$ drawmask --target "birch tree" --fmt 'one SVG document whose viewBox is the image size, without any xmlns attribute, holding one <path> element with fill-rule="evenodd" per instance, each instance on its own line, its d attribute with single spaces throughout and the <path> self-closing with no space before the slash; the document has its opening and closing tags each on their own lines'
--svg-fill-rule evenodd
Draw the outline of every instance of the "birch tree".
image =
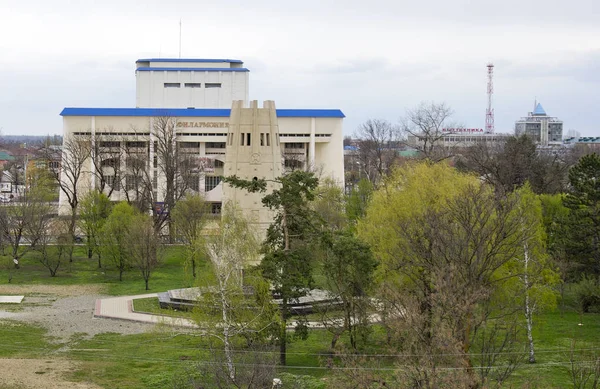
<svg viewBox="0 0 600 389">
<path fill-rule="evenodd" d="M 198 311 L 198 323 L 205 328 L 207 320 L 211 325 L 206 330 L 209 335 L 219 340 L 222 344 L 229 383 L 241 387 L 241 383 L 236 371 L 234 343 L 241 337 L 252 337 L 264 335 L 273 327 L 274 309 L 271 304 L 269 291 L 265 282 L 255 277 L 244 277 L 246 266 L 259 260 L 260 241 L 247 219 L 243 217 L 240 210 L 228 202 L 223 209 L 223 215 L 217 231 L 206 237 L 197 236 L 196 244 L 202 247 L 211 263 L 214 274 L 214 284 L 203 289 Z"/>
</svg>

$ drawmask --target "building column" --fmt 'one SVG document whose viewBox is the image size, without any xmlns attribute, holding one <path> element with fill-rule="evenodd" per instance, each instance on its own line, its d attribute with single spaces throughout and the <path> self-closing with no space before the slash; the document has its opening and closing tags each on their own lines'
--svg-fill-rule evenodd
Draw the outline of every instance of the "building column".
<svg viewBox="0 0 600 389">
<path fill-rule="evenodd" d="M 314 167 L 315 161 L 315 142 L 316 122 L 316 118 L 312 117 L 314 118 L 311 118 L 310 139 L 309 148 L 309 163 L 311 168 Z"/>
<path fill-rule="evenodd" d="M 94 161 L 96 157 L 95 149 L 96 137 L 95 139 L 96 131 L 95 116 L 91 116 L 91 155 L 90 162 L 91 184 L 91 190 L 96 189 L 96 177 L 95 172 Z"/>
<path fill-rule="evenodd" d="M 199 193 L 204 193 L 205 191 L 205 182 L 206 172 L 200 172 L 199 179 Z M 201 160 L 203 164 L 204 163 L 204 159 L 206 156 L 206 142 L 198 142 L 200 143 L 199 154 L 200 162 Z"/>
</svg>

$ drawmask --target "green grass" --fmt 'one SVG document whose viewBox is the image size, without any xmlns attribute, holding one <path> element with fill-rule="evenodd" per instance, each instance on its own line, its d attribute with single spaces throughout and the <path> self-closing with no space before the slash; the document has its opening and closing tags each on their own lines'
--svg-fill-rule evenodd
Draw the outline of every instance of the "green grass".
<svg viewBox="0 0 600 389">
<path fill-rule="evenodd" d="M 57 350 L 60 346 L 50 342 L 46 335 L 46 331 L 42 328 L 10 320 L 0 320 L 0 353 L 0 358 L 29 358 L 46 357 L 52 352 Z"/>
<path fill-rule="evenodd" d="M 168 316 L 190 318 L 190 320 L 193 316 L 192 312 L 186 311 L 182 311 L 171 309 L 164 309 L 160 307 L 159 302 L 157 297 L 149 297 L 151 298 L 135 299 L 133 301 L 133 305 L 134 311 Z"/>
<path fill-rule="evenodd" d="M 173 381 L 194 372 L 198 375 L 197 365 L 214 361 L 208 338 L 197 334 L 181 333 L 173 329 L 138 335 L 123 335 L 108 333 L 97 335 L 90 339 L 75 337 L 67 343 L 68 347 L 57 351 L 62 345 L 54 345 L 47 340 L 42 329 L 5 320 L 0 322 L 0 342 L 5 346 L 0 349 L 0 357 L 19 358 L 34 358 L 56 352 L 59 357 L 64 357 L 81 362 L 78 369 L 68 378 L 79 381 L 90 381 L 106 388 L 156 388 L 173 387 Z M 537 353 L 537 363 L 520 367 L 507 383 L 505 387 L 518 387 L 557 388 L 571 387 L 568 368 L 569 352 L 574 339 L 578 358 L 588 358 L 591 352 L 581 350 L 594 348 L 597 356 L 600 349 L 600 314 L 587 314 L 583 316 L 583 325 L 579 327 L 580 317 L 575 313 L 549 313 L 540 316 L 536 321 L 535 338 Z M 279 373 L 311 376 L 307 380 L 318 386 L 319 380 L 329 376 L 331 371 L 322 367 L 325 362 L 331 340 L 331 334 L 324 330 L 311 330 L 307 340 L 294 340 L 289 343 L 287 359 L 288 367 L 278 369 Z M 387 354 L 383 347 L 384 335 L 379 326 L 375 326 L 372 342 L 363 352 L 370 354 Z M 374 361 L 385 367 L 393 366 L 393 358 L 381 358 Z M 272 357 L 277 360 L 278 350 L 276 346 L 272 350 Z M 347 337 L 343 336 L 339 342 L 348 345 Z M 154 304 L 149 299 L 142 304 Z"/>
<path fill-rule="evenodd" d="M 591 360 L 600 357 L 600 314 L 585 314 L 582 321 L 579 314 L 571 312 L 561 314 L 557 312 L 541 315 L 537 318 L 534 329 L 534 339 L 536 350 L 536 364 L 525 364 L 518 369 L 508 382 L 509 384 L 522 385 L 526 383 L 532 383 L 541 388 L 560 388 L 571 387 L 569 372 L 569 363 L 572 347 L 574 351 L 575 360 Z M 580 321 L 583 325 L 579 325 Z"/>
<path fill-rule="evenodd" d="M 56 277 L 51 277 L 49 271 L 41 265 L 38 259 L 39 254 L 35 252 L 29 252 L 20 260 L 20 269 L 12 269 L 12 284 L 77 285 L 96 284 L 104 286 L 106 293 L 113 295 L 130 295 L 147 293 L 142 276 L 137 269 L 131 268 L 123 274 L 123 281 L 119 281 L 118 272 L 105 257 L 102 268 L 98 268 L 98 262 L 95 255 L 92 260 L 87 258 L 85 247 L 77 246 L 75 250 L 73 262 L 63 262 Z M 151 292 L 193 286 L 194 280 L 185 268 L 184 249 L 180 246 L 168 246 L 165 250 L 163 263 L 151 274 L 149 284 Z M 0 284 L 6 284 L 8 280 L 8 271 L 4 265 L 0 270 Z M 205 261 L 200 261 L 197 270 L 199 274 L 206 272 L 210 265 Z M 5 256 L 0 258 L 3 263 L 7 263 L 9 259 Z"/>
</svg>

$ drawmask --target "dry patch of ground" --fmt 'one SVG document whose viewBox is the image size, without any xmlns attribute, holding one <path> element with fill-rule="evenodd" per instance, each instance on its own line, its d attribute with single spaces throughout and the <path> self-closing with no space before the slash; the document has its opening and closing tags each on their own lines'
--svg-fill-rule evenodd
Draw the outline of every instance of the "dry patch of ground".
<svg viewBox="0 0 600 389">
<path fill-rule="evenodd" d="M 101 389 L 97 385 L 89 383 L 66 381 L 65 375 L 77 370 L 77 363 L 58 359 L 0 359 L 0 365 L 3 369 L 0 373 L 0 389 L 37 389 L 41 388 L 52 389 Z"/>
</svg>

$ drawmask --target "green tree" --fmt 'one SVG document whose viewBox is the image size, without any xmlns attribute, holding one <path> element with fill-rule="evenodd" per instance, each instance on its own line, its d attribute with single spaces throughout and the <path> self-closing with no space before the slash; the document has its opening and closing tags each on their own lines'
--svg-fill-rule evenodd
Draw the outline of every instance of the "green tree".
<svg viewBox="0 0 600 389">
<path fill-rule="evenodd" d="M 338 314 L 328 315 L 327 310 L 323 316 L 323 321 L 330 332 L 334 332 L 330 348 L 335 349 L 337 340 L 346 331 L 349 335 L 351 345 L 356 351 L 359 337 L 365 338 L 369 327 L 369 310 L 371 306 L 370 294 L 374 285 L 374 275 L 377 263 L 370 250 L 369 246 L 355 237 L 349 232 L 338 232 L 328 236 L 324 239 L 325 245 L 325 256 L 323 270 L 327 284 L 334 300 L 340 301 L 343 313 L 343 326 L 339 326 Z"/>
<path fill-rule="evenodd" d="M 317 243 L 317 235 L 320 218 L 311 207 L 311 203 L 315 198 L 315 192 L 318 186 L 318 179 L 310 172 L 295 170 L 284 176 L 275 179 L 276 189 L 262 197 L 262 204 L 275 212 L 274 222 L 268 227 L 267 234 L 262 250 L 264 255 L 260 268 L 264 277 L 271 282 L 274 292 L 281 300 L 279 341 L 280 349 L 280 363 L 285 366 L 286 360 L 287 336 L 287 323 L 290 316 L 289 303 L 294 300 L 305 295 L 311 288 L 313 284 L 312 269 L 312 259 L 313 253 L 311 247 Z M 245 189 L 251 192 L 266 192 L 267 184 L 265 179 L 249 180 L 243 180 L 235 176 L 225 177 L 225 182 L 235 187 Z"/>
<path fill-rule="evenodd" d="M 546 251 L 546 240 L 542 212 L 542 204 L 539 196 L 533 193 L 529 184 L 527 183 L 511 195 L 517 205 L 514 216 L 519 219 L 522 225 L 522 229 L 527 231 L 526 239 L 523 243 L 523 250 L 507 267 L 512 272 L 520 275 L 514 285 L 509 284 L 516 279 L 507 280 L 507 289 L 514 293 L 513 301 L 517 302 L 522 308 L 526 322 L 526 330 L 529 352 L 529 363 L 536 363 L 533 334 L 534 314 L 547 309 L 553 309 L 556 304 L 556 294 L 553 287 L 558 283 L 559 277 L 550 265 Z"/>
<path fill-rule="evenodd" d="M 119 280 L 122 281 L 122 275 L 131 265 L 128 250 L 129 246 L 128 243 L 128 234 L 134 220 L 137 211 L 132 206 L 125 202 L 121 202 L 114 206 L 100 232 L 100 239 L 102 246 L 101 250 L 104 256 L 115 266 L 119 273 Z"/>
<path fill-rule="evenodd" d="M 196 279 L 196 265 L 200 257 L 201 252 L 195 242 L 198 238 L 207 221 L 208 216 L 210 212 L 207 204 L 202 196 L 198 195 L 187 195 L 182 200 L 178 201 L 171 214 L 172 225 L 176 230 L 177 235 L 184 243 L 186 250 L 186 263 L 191 266 L 192 276 Z"/>
<path fill-rule="evenodd" d="M 597 282 L 600 282 L 600 157 L 596 154 L 591 154 L 582 157 L 576 165 L 569 172 L 570 189 L 564 200 L 564 206 L 570 210 L 569 227 L 569 239 L 567 243 L 567 250 L 577 265 L 580 273 L 586 273 L 596 278 Z"/>
<path fill-rule="evenodd" d="M 374 193 L 365 218 L 358 223 L 358 233 L 371 247 L 380 264 L 377 271 L 378 296 L 384 308 L 382 314 L 391 345 L 397 345 L 404 356 L 398 361 L 408 367 L 398 373 L 407 387 L 470 387 L 482 384 L 491 379 L 502 382 L 512 370 L 518 361 L 501 360 L 509 369 L 493 369 L 503 353 L 515 351 L 519 340 L 514 334 L 520 319 L 514 312 L 522 312 L 507 296 L 507 291 L 522 273 L 509 271 L 516 259 L 523 256 L 525 244 L 532 241 L 536 232 L 525 228 L 519 213 L 519 197 L 498 197 L 492 188 L 473 176 L 463 174 L 444 164 L 409 164 L 395 171 L 382 188 Z M 471 358 L 471 353 L 481 355 L 476 361 Z M 482 364 L 475 370 L 469 369 L 476 363 Z M 454 370 L 437 368 L 440 366 L 458 368 Z"/>
<path fill-rule="evenodd" d="M 86 242 L 88 258 L 92 258 L 93 253 L 96 253 L 98 257 L 98 268 L 102 267 L 99 239 L 100 232 L 110 213 L 111 205 L 109 198 L 103 193 L 97 190 L 92 190 L 83 197 L 79 204 L 79 222 L 81 229 L 86 233 Z"/>
<path fill-rule="evenodd" d="M 346 212 L 351 225 L 356 225 L 357 221 L 365 216 L 367 207 L 373 192 L 373 186 L 369 180 L 363 179 L 358 182 L 357 186 L 353 188 L 347 199 Z"/>
</svg>

